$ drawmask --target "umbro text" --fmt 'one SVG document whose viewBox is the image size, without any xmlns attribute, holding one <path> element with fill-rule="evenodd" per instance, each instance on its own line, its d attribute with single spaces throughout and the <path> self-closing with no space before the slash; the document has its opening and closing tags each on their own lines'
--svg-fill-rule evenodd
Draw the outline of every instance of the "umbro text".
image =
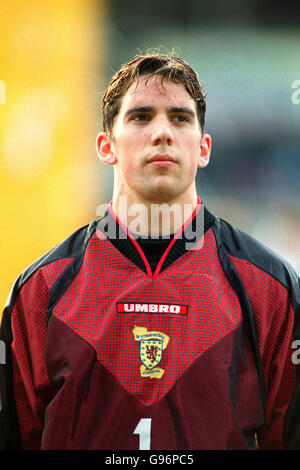
<svg viewBox="0 0 300 470">
<path fill-rule="evenodd" d="M 170 304 L 145 303 L 117 303 L 117 309 L 118 313 L 159 313 L 186 315 L 187 313 L 187 306 Z"/>
</svg>

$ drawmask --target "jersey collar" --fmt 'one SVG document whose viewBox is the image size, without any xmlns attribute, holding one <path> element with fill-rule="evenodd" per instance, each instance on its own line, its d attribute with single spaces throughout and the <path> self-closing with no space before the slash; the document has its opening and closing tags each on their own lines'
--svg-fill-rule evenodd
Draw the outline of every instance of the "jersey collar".
<svg viewBox="0 0 300 470">
<path fill-rule="evenodd" d="M 197 199 L 197 205 L 193 213 L 183 226 L 178 230 L 170 240 L 159 261 L 154 272 L 152 272 L 150 265 L 141 247 L 134 236 L 118 218 L 114 212 L 112 206 L 112 200 L 109 204 L 107 210 L 101 219 L 97 222 L 97 230 L 101 231 L 102 237 L 108 238 L 113 245 L 125 256 L 151 277 L 156 277 L 161 272 L 169 266 L 177 259 L 188 251 L 199 249 L 204 239 L 204 233 L 215 223 L 215 216 L 208 211 L 198 196 Z"/>
</svg>

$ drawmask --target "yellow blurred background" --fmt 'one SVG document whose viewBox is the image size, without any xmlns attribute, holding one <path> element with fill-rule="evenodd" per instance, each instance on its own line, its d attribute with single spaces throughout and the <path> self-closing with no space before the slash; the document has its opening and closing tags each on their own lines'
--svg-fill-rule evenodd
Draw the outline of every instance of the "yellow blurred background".
<svg viewBox="0 0 300 470">
<path fill-rule="evenodd" d="M 42 2 L 38 0 L 15 0 L 1 2 L 0 27 L 1 34 L 0 51 L 0 76 L 2 95 L 0 102 L 0 145 L 1 165 L 0 174 L 1 196 L 1 241 L 0 302 L 4 305 L 14 281 L 22 270 L 81 226 L 87 224 L 95 215 L 95 201 L 101 194 L 101 170 L 97 176 L 99 184 L 93 184 L 97 167 L 95 147 L 96 123 L 99 119 L 99 93 L 102 89 L 101 73 L 105 58 L 105 30 L 107 15 L 106 1 L 56 0 Z"/>
</svg>

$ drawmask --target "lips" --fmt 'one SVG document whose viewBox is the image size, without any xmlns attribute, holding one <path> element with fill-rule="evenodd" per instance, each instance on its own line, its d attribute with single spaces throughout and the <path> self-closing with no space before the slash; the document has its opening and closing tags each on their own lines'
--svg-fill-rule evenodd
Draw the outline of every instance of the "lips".
<svg viewBox="0 0 300 470">
<path fill-rule="evenodd" d="M 159 164 L 164 164 L 168 165 L 169 164 L 176 163 L 175 159 L 169 155 L 167 154 L 157 154 L 153 156 L 148 160 L 148 163 Z"/>
</svg>

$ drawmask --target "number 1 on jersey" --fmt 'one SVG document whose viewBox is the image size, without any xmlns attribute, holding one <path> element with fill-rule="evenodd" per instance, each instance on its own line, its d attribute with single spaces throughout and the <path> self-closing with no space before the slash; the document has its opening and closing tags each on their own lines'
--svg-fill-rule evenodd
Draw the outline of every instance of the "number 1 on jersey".
<svg viewBox="0 0 300 470">
<path fill-rule="evenodd" d="M 139 450 L 150 450 L 151 438 L 151 424 L 152 418 L 142 418 L 139 422 L 133 433 L 134 434 L 138 434 L 139 436 Z"/>
</svg>

